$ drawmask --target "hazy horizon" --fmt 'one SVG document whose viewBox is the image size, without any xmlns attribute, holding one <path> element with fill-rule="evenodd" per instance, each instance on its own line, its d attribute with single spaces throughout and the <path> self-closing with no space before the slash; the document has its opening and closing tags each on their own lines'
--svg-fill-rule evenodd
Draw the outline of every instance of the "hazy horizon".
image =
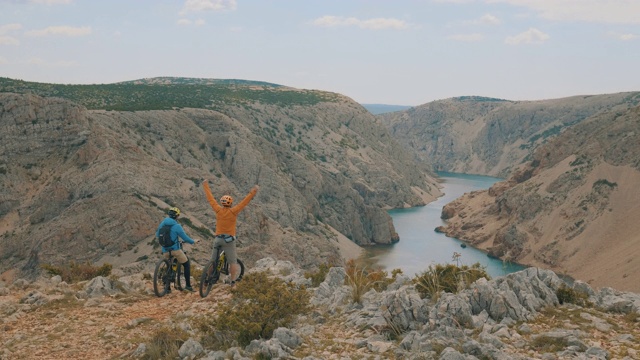
<svg viewBox="0 0 640 360">
<path fill-rule="evenodd" d="M 36 82 L 68 84 L 102 84 L 163 76 L 264 81 L 298 88 L 323 90 L 347 95 L 359 103 L 414 106 L 441 99 L 462 96 L 481 96 L 513 100 L 534 100 L 635 91 L 640 89 L 640 1 L 572 0 L 508 0 L 342 1 L 304 2 L 289 0 L 270 2 L 251 0 L 122 1 L 98 2 L 86 0 L 0 0 L 0 76 Z"/>
</svg>

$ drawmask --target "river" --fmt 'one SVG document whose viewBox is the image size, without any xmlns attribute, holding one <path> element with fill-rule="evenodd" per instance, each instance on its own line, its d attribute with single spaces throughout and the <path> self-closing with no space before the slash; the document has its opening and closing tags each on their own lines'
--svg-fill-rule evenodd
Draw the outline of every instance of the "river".
<svg viewBox="0 0 640 360">
<path fill-rule="evenodd" d="M 450 263 L 469 266 L 475 263 L 480 263 L 491 277 L 502 276 L 506 274 L 524 269 L 520 264 L 506 263 L 498 259 L 488 257 L 486 253 L 470 246 L 460 247 L 463 242 L 457 239 L 447 237 L 443 234 L 433 231 L 437 227 L 446 223 L 440 219 L 442 207 L 463 194 L 471 191 L 487 189 L 496 182 L 503 179 L 484 176 L 442 172 L 437 174 L 442 180 L 442 187 L 443 196 L 425 206 L 403 209 L 390 210 L 389 213 L 392 217 L 395 228 L 400 238 L 398 243 L 391 245 L 382 245 L 366 248 L 366 256 L 370 262 L 381 267 L 387 271 L 398 268 L 402 270 L 404 274 L 411 277 L 426 270 L 431 264 L 443 264 Z M 457 261 L 453 259 L 454 253 L 461 254 Z"/>
</svg>

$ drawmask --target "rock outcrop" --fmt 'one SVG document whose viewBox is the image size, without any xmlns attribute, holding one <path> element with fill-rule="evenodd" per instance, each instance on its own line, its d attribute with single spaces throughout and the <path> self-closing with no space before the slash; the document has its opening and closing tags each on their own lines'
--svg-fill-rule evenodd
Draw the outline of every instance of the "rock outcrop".
<svg viewBox="0 0 640 360">
<path fill-rule="evenodd" d="M 215 319 L 220 304 L 234 295 L 228 286 L 216 285 L 209 297 L 202 299 L 195 294 L 174 292 L 162 298 L 155 297 L 149 280 L 140 288 L 130 287 L 131 277 L 98 278 L 75 284 L 68 284 L 55 277 L 41 277 L 32 282 L 21 278 L 12 284 L 0 285 L 0 344 L 0 359 L 33 358 L 43 359 L 72 358 L 81 353 L 86 360 L 110 358 L 137 359 L 152 356 L 150 348 L 170 350 L 170 341 L 176 341 L 173 355 L 185 359 L 249 359 L 253 358 L 342 359 L 369 358 L 428 359 L 636 359 L 640 353 L 640 295 L 606 288 L 596 289 L 579 280 L 570 287 L 552 271 L 532 268 L 489 280 L 482 278 L 457 294 L 441 293 L 433 298 L 421 298 L 413 282 L 401 274 L 384 289 L 367 291 L 356 303 L 351 295 L 354 288 L 345 281 L 345 268 L 331 268 L 322 284 L 314 288 L 300 269 L 288 261 L 263 257 L 249 272 L 247 277 L 258 271 L 307 288 L 311 295 L 312 311 L 298 316 L 290 327 L 277 327 L 269 339 L 255 339 L 244 347 L 221 335 L 215 340 L 202 325 Z M 582 305 L 560 299 L 560 289 L 569 289 L 585 300 Z M 167 336 L 167 328 L 182 335 Z M 64 335 L 56 334 L 64 328 Z"/>
</svg>

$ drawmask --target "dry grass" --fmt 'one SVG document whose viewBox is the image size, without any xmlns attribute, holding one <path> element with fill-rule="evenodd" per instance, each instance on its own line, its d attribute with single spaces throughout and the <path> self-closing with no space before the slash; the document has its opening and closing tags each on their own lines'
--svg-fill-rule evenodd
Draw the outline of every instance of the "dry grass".
<svg viewBox="0 0 640 360">
<path fill-rule="evenodd" d="M 386 271 L 378 270 L 371 270 L 364 266 L 358 266 L 354 259 L 348 261 L 345 268 L 346 276 L 345 282 L 351 289 L 351 297 L 353 302 L 361 303 L 362 297 L 365 293 L 372 289 L 378 291 L 382 291 L 386 289 L 388 285 L 395 281 L 397 275 L 401 274 L 403 272 L 398 269 L 393 270 L 391 278 Z"/>
<path fill-rule="evenodd" d="M 156 331 L 147 343 L 147 348 L 143 359 L 147 360 L 164 359 L 170 359 L 177 358 L 179 349 L 188 338 L 188 334 L 182 329 L 175 327 L 171 328 L 167 327 L 162 327 Z"/>
<path fill-rule="evenodd" d="M 481 278 L 491 279 L 486 271 L 478 262 L 470 267 L 465 265 L 461 266 L 450 264 L 445 265 L 441 264 L 432 265 L 424 272 L 416 276 L 413 280 L 422 298 L 429 298 L 435 301 L 439 298 L 441 292 L 456 293 L 464 289 L 477 280 Z"/>
<path fill-rule="evenodd" d="M 101 266 L 95 266 L 89 263 L 78 263 L 71 261 L 66 265 L 62 265 L 42 264 L 41 267 L 53 275 L 60 275 L 63 281 L 69 283 L 73 283 L 81 281 L 90 280 L 98 276 L 108 277 L 111 273 L 112 265 L 107 263 Z"/>
</svg>

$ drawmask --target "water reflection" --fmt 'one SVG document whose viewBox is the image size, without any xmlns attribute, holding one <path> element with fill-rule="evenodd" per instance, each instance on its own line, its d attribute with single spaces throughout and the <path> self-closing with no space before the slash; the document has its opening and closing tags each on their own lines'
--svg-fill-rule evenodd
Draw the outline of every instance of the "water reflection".
<svg viewBox="0 0 640 360">
<path fill-rule="evenodd" d="M 399 209 L 389 211 L 401 241 L 392 245 L 378 246 L 367 248 L 366 253 L 368 260 L 388 271 L 397 268 L 403 269 L 403 273 L 411 277 L 425 270 L 432 264 L 457 263 L 453 258 L 455 252 L 461 254 L 457 261 L 460 265 L 471 265 L 477 262 L 486 267 L 487 272 L 493 277 L 500 276 L 524 269 L 521 265 L 510 263 L 504 263 L 498 259 L 488 257 L 486 253 L 470 246 L 462 247 L 463 242 L 454 238 L 449 238 L 433 230 L 437 227 L 446 224 L 440 218 L 442 207 L 463 194 L 472 191 L 486 189 L 501 179 L 492 177 L 442 172 L 438 174 L 442 180 L 444 196 L 425 206 L 406 209 Z"/>
</svg>

